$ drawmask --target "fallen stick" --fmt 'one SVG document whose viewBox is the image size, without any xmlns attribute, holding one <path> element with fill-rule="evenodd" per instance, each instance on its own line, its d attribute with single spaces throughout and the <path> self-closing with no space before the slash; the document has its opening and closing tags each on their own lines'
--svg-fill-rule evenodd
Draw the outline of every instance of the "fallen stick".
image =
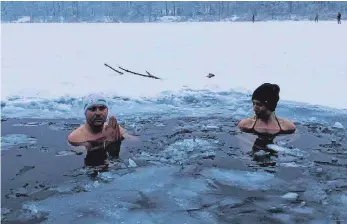
<svg viewBox="0 0 347 224">
<path fill-rule="evenodd" d="M 119 74 L 123 75 L 124 73 L 115 69 L 109 65 L 105 63 L 103 64 L 107 67 L 108 67 Z"/>
<path fill-rule="evenodd" d="M 148 71 L 145 72 L 149 75 L 147 76 L 155 77 L 148 72 Z"/>
<path fill-rule="evenodd" d="M 152 78 L 157 79 L 161 79 L 161 78 L 151 75 L 150 73 L 146 71 L 146 73 L 149 75 L 145 75 L 140 73 L 134 72 L 130 70 L 123 68 L 119 66 L 118 65 L 119 69 L 120 69 L 124 71 L 132 74 L 137 75 L 144 77 Z"/>
</svg>

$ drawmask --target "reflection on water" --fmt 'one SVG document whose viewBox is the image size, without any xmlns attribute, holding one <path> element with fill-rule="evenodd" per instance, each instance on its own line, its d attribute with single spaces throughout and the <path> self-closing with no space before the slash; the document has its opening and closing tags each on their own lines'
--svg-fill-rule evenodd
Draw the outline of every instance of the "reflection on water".
<svg viewBox="0 0 347 224">
<path fill-rule="evenodd" d="M 250 154 L 255 162 L 260 166 L 263 167 L 272 167 L 276 166 L 276 161 L 273 160 L 274 157 L 277 157 L 277 153 L 275 151 L 268 148 L 267 147 L 268 144 L 273 144 L 273 139 L 270 140 L 258 137 L 255 141 L 252 147 Z"/>
<path fill-rule="evenodd" d="M 84 159 L 84 167 L 87 168 L 88 172 L 87 171 L 88 176 L 94 178 L 100 173 L 104 172 L 108 172 L 109 170 L 110 163 L 111 163 L 111 167 L 114 162 L 119 160 L 119 156 L 121 144 L 120 142 L 115 142 L 111 143 L 105 148 L 99 143 L 91 142 L 93 147 L 101 146 L 97 149 L 92 151 L 87 151 L 86 155 Z"/>
</svg>

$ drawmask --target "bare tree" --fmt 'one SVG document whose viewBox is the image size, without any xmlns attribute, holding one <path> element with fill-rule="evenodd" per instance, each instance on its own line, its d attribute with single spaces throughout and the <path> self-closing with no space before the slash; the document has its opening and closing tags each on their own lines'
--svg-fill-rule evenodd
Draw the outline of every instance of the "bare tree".
<svg viewBox="0 0 347 224">
<path fill-rule="evenodd" d="M 212 16 L 214 14 L 213 3 L 210 3 L 209 6 L 209 15 Z"/>
<path fill-rule="evenodd" d="M 176 16 L 176 6 L 174 1 L 172 1 L 173 7 L 173 16 Z"/>
<path fill-rule="evenodd" d="M 230 2 L 225 3 L 227 4 L 227 17 L 231 16 L 230 15 Z"/>
<path fill-rule="evenodd" d="M 220 22 L 221 19 L 221 1 L 219 1 L 218 4 L 218 18 Z"/>
<path fill-rule="evenodd" d="M 73 13 L 72 13 L 74 17 L 75 21 L 78 21 L 79 17 L 79 2 L 75 1 L 72 2 Z"/>
<path fill-rule="evenodd" d="M 48 15 L 48 2 L 45 2 L 43 7 L 44 9 L 44 20 L 47 21 Z"/>
<path fill-rule="evenodd" d="M 148 2 L 147 4 L 148 14 L 148 22 L 151 22 L 152 6 L 152 2 Z"/>
<path fill-rule="evenodd" d="M 168 3 L 169 2 L 165 1 L 165 8 L 166 16 L 168 16 Z"/>
<path fill-rule="evenodd" d="M 112 5 L 111 9 L 112 7 L 111 18 L 112 16 L 112 21 L 116 21 L 118 20 L 117 11 L 118 7 L 119 9 L 118 4 L 118 2 L 112 2 L 111 5 Z"/>
</svg>

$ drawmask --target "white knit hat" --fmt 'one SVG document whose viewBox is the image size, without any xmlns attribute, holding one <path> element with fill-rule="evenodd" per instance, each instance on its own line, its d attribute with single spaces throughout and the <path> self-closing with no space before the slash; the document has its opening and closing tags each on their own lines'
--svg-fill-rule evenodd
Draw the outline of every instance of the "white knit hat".
<svg viewBox="0 0 347 224">
<path fill-rule="evenodd" d="M 106 99 L 106 98 L 101 95 L 97 94 L 90 94 L 85 98 L 84 109 L 85 114 L 86 112 L 89 108 L 90 108 L 95 105 L 103 105 L 107 107 L 108 109 L 108 103 Z"/>
</svg>

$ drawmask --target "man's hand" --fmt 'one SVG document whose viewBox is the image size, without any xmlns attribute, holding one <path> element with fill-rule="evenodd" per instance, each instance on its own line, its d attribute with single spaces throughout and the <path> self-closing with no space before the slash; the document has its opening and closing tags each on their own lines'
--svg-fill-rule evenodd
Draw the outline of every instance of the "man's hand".
<svg viewBox="0 0 347 224">
<path fill-rule="evenodd" d="M 120 128 L 116 119 L 114 116 L 111 116 L 103 134 L 103 138 L 104 137 L 106 142 L 111 142 L 120 141 L 122 137 L 120 130 Z"/>
</svg>

